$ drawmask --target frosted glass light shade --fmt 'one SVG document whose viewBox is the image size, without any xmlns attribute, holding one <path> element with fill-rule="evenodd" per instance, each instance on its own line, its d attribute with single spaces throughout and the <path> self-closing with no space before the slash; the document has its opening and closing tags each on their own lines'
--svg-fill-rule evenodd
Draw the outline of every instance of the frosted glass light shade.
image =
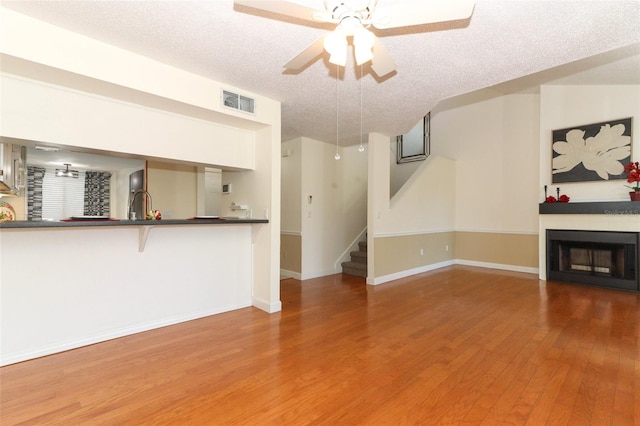
<svg viewBox="0 0 640 426">
<path fill-rule="evenodd" d="M 354 32 L 354 42 L 356 63 L 360 65 L 369 61 L 373 58 L 372 48 L 375 40 L 374 34 L 365 28 L 361 26 Z"/>
<path fill-rule="evenodd" d="M 343 31 L 342 32 L 339 27 L 324 38 L 324 48 L 330 55 L 329 62 L 337 65 L 344 66 L 346 65 L 347 51 L 347 43 L 346 36 Z"/>
<path fill-rule="evenodd" d="M 323 44 L 324 48 L 329 54 L 333 54 L 337 51 L 347 47 L 347 43 L 346 36 L 338 27 L 332 32 L 327 35 L 324 40 Z"/>
<path fill-rule="evenodd" d="M 357 45 L 355 47 L 355 57 L 357 65 L 361 65 L 371 60 L 373 57 L 372 49 L 370 48 L 363 48 Z"/>
</svg>

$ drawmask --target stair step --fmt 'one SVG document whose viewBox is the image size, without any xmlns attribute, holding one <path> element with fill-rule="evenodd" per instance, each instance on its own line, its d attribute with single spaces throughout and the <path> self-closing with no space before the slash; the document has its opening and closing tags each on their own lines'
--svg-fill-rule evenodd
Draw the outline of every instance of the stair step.
<svg viewBox="0 0 640 426">
<path fill-rule="evenodd" d="M 363 277 L 367 277 L 367 266 L 365 263 L 355 262 L 342 262 L 342 272 L 346 274 L 358 276 Z"/>
<path fill-rule="evenodd" d="M 365 252 L 359 251 L 355 251 L 350 253 L 352 263 L 353 262 L 363 263 L 367 264 L 367 253 Z"/>
<path fill-rule="evenodd" d="M 343 273 L 346 274 L 361 277 L 365 278 L 368 276 L 367 275 L 366 271 L 354 270 L 356 269 L 343 268 Z"/>
<path fill-rule="evenodd" d="M 341 264 L 343 268 L 345 267 L 353 269 L 357 269 L 359 270 L 366 271 L 367 269 L 367 265 L 363 263 L 357 262 L 342 262 L 342 264 Z"/>
<path fill-rule="evenodd" d="M 367 240 L 358 242 L 358 245 L 360 249 L 360 251 L 362 251 L 366 252 L 367 250 Z"/>
</svg>

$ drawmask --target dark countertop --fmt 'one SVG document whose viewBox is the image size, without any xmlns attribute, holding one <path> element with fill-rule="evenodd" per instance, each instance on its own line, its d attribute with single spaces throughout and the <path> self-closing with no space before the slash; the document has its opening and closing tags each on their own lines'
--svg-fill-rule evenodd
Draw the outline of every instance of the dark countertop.
<svg viewBox="0 0 640 426">
<path fill-rule="evenodd" d="M 119 220 L 115 219 L 105 220 L 86 220 L 64 221 L 10 221 L 0 222 L 0 229 L 12 229 L 27 228 L 31 229 L 44 228 L 67 228 L 90 227 L 95 227 L 132 226 L 147 226 L 192 225 L 213 225 L 236 224 L 264 224 L 270 222 L 266 219 L 226 219 L 173 219 L 151 220 Z"/>
</svg>

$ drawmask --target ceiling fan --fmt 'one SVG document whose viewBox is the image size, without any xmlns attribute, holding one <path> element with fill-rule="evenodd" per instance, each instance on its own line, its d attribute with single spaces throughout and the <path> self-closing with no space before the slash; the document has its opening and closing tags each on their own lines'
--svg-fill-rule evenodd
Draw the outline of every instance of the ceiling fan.
<svg viewBox="0 0 640 426">
<path fill-rule="evenodd" d="M 289 1 L 234 0 L 235 4 L 308 21 L 337 24 L 335 30 L 312 44 L 284 65 L 285 69 L 294 70 L 302 68 L 322 53 L 324 48 L 330 55 L 329 62 L 345 67 L 348 47 L 348 37 L 353 37 L 353 43 L 356 63 L 360 65 L 370 61 L 373 72 L 380 77 L 387 75 L 396 69 L 396 64 L 378 39 L 368 28 L 372 26 L 380 30 L 458 20 L 468 19 L 473 11 L 475 2 L 471 0 L 439 0 L 417 1 L 378 7 L 376 0 L 316 0 L 324 6 L 317 9 Z"/>
</svg>

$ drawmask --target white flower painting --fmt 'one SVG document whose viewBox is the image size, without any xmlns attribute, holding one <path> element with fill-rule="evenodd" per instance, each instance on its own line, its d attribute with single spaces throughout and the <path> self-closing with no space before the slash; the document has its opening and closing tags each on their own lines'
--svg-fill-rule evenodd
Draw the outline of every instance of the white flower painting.
<svg viewBox="0 0 640 426">
<path fill-rule="evenodd" d="M 625 179 L 624 167 L 631 160 L 631 118 L 593 124 L 553 131 L 552 183 L 618 179 Z"/>
</svg>

